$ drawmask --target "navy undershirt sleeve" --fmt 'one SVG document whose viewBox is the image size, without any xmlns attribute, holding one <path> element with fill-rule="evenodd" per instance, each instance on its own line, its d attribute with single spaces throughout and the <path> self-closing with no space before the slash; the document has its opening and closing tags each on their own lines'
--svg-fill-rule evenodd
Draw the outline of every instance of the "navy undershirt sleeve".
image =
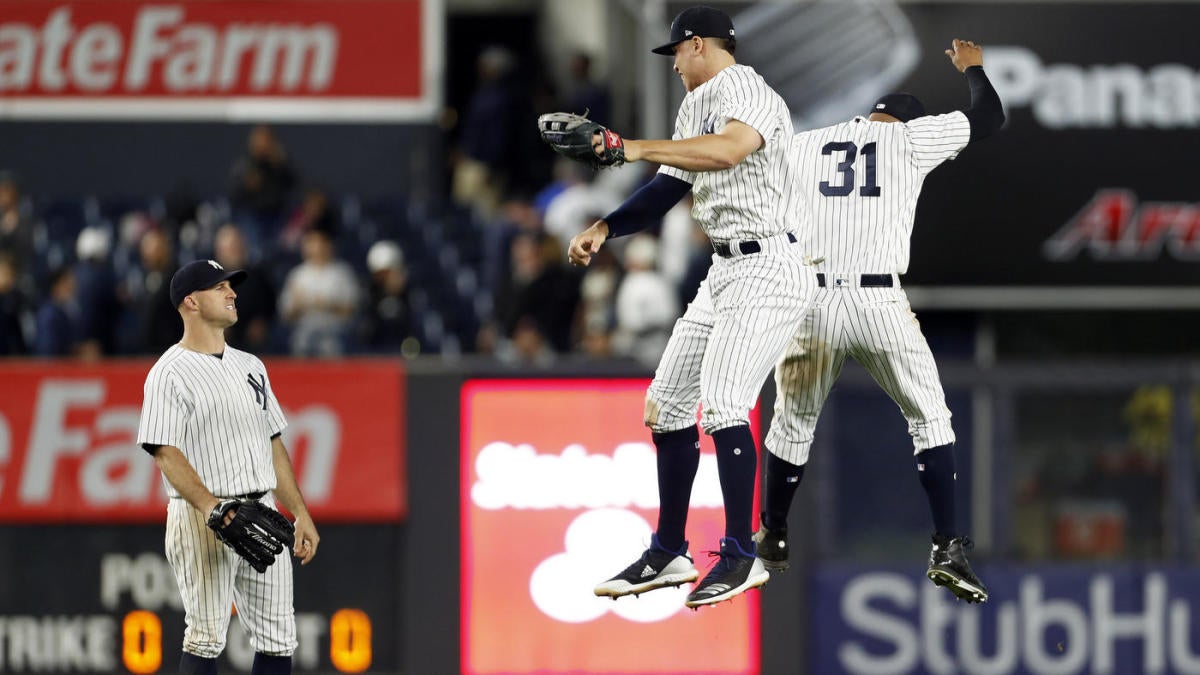
<svg viewBox="0 0 1200 675">
<path fill-rule="evenodd" d="M 1000 99 L 981 66 L 970 66 L 964 72 L 970 89 L 971 107 L 964 112 L 970 123 L 970 140 L 975 141 L 988 136 L 1000 129 L 1006 119 Z"/>
<path fill-rule="evenodd" d="M 692 184 L 659 172 L 652 180 L 635 192 L 616 209 L 604 218 L 608 225 L 610 238 L 636 233 L 648 228 L 659 220 L 691 190 Z"/>
</svg>

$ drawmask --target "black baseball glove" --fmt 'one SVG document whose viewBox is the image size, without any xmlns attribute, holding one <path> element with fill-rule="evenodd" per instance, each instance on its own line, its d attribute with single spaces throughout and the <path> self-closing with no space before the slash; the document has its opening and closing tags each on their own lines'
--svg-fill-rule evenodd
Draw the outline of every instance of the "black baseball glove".
<svg viewBox="0 0 1200 675">
<path fill-rule="evenodd" d="M 280 553 L 294 545 L 294 526 L 279 512 L 257 501 L 230 499 L 221 501 L 209 514 L 206 525 L 216 533 L 217 538 L 236 552 L 259 573 L 264 573 Z M 232 519 L 226 526 L 225 519 L 229 511 L 237 509 Z"/>
<path fill-rule="evenodd" d="M 542 114 L 538 119 L 538 128 L 542 139 L 561 155 L 597 168 L 601 167 L 618 166 L 625 162 L 624 144 L 620 135 L 595 122 L 590 121 L 587 117 L 564 112 Z"/>
</svg>

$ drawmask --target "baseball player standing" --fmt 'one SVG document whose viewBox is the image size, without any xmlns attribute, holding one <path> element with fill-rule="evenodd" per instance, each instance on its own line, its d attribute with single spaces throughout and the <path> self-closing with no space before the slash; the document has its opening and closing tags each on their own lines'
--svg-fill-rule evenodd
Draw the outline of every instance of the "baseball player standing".
<svg viewBox="0 0 1200 675">
<path fill-rule="evenodd" d="M 690 190 L 694 198 L 693 214 L 712 242 L 715 252 L 711 269 L 692 303 L 676 324 L 647 394 L 644 419 L 657 449 L 660 514 L 649 548 L 628 568 L 594 588 L 596 595 L 618 597 L 697 580 L 698 575 L 684 538 L 690 496 L 699 461 L 699 437 L 696 425 L 697 404 L 703 405 L 702 427 L 714 440 L 725 508 L 726 527 L 717 563 L 687 597 L 686 605 L 693 608 L 726 600 L 767 581 L 769 575 L 754 553 L 751 524 L 757 459 L 748 419 L 756 395 L 803 317 L 815 289 L 815 274 L 804 263 L 804 252 L 781 205 L 789 162 L 787 154 L 792 134 L 791 115 L 785 103 L 752 68 L 734 62 L 735 36 L 732 21 L 722 11 L 702 6 L 685 9 L 671 23 L 670 42 L 652 51 L 674 57 L 674 66 L 687 92 L 679 110 L 673 140 L 626 141 L 602 126 L 595 135 L 595 154 L 629 161 L 646 160 L 663 165 L 655 178 L 616 210 L 574 238 L 568 255 L 573 263 L 585 265 L 607 238 L 631 233 L 660 218 Z"/>
<path fill-rule="evenodd" d="M 954 435 L 935 361 L 898 280 L 906 272 L 916 204 L 925 176 L 944 161 L 954 158 L 969 143 L 993 134 L 1005 121 L 1000 100 L 982 69 L 982 50 L 974 43 L 955 39 L 947 53 L 956 69 L 964 73 L 972 94 L 970 109 L 927 117 L 920 102 L 909 94 L 890 94 L 879 99 L 869 116 L 795 135 L 792 151 L 797 163 L 797 200 L 806 202 L 813 228 L 813 248 L 820 286 L 814 305 L 776 369 L 777 397 L 774 420 L 767 438 L 763 526 L 757 534 L 758 552 L 770 569 L 787 569 L 786 518 L 809 455 L 818 415 L 848 355 L 863 365 L 901 409 L 913 438 L 918 476 L 929 500 L 935 530 L 927 575 L 935 584 L 947 586 L 959 598 L 974 602 L 985 602 L 989 593 L 971 569 L 963 549 L 970 544 L 956 525 Z"/>
<path fill-rule="evenodd" d="M 234 287 L 247 276 L 243 271 L 225 271 L 216 261 L 198 260 L 183 266 L 171 279 L 170 297 L 184 320 L 183 338 L 160 357 L 146 378 L 137 443 L 152 454 L 163 475 L 170 498 L 167 510 L 166 552 L 182 597 L 186 623 L 180 673 L 203 675 L 217 674 L 217 658 L 224 648 L 231 607 L 234 603 L 255 651 L 253 675 L 290 674 L 292 654 L 297 647 L 291 563 L 286 554 L 276 559 L 294 540 L 293 553 L 306 565 L 316 553 L 319 537 L 296 482 L 288 453 L 279 435 L 287 424 L 260 359 L 225 344 L 223 331 L 238 320 Z M 275 497 L 295 516 L 293 540 L 287 520 L 273 509 Z"/>
</svg>

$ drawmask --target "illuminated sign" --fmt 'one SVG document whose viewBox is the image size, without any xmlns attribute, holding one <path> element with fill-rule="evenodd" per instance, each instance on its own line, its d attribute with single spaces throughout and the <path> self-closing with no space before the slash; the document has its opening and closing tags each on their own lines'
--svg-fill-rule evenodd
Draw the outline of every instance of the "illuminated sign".
<svg viewBox="0 0 1200 675">
<path fill-rule="evenodd" d="M 682 607 L 690 586 L 614 601 L 595 597 L 591 588 L 635 559 L 647 545 L 657 516 L 656 458 L 649 431 L 641 424 L 647 380 L 491 380 L 469 382 L 462 392 L 462 668 L 469 673 L 676 673 L 680 672 L 751 673 L 758 669 L 758 593 L 750 593 L 716 607 L 693 612 Z M 702 435 L 702 453 L 687 530 L 691 553 L 702 573 L 710 563 L 703 551 L 716 548 L 725 525 L 714 451 L 709 437 Z"/>
</svg>

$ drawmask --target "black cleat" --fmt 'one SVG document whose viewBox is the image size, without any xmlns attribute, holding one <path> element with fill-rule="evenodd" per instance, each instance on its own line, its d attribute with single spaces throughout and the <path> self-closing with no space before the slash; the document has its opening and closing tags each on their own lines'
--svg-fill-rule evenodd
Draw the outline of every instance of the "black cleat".
<svg viewBox="0 0 1200 675">
<path fill-rule="evenodd" d="M 660 546 L 656 534 L 651 537 L 651 545 L 640 558 L 614 577 L 597 585 L 594 589 L 594 594 L 598 596 L 607 596 L 615 600 L 619 597 L 633 594 L 636 598 L 641 593 L 665 587 L 676 587 L 699 578 L 699 574 L 690 557 L 686 554 L 687 544 L 683 547 L 684 553 L 680 553 L 669 551 Z"/>
<path fill-rule="evenodd" d="M 769 579 L 769 574 L 764 568 L 762 562 L 751 552 L 743 551 L 735 538 L 721 538 L 721 552 L 710 552 L 710 555 L 719 556 L 719 560 L 700 583 L 696 585 L 685 601 L 685 606 L 694 609 L 706 605 L 714 604 L 730 599 L 750 589 L 764 585 Z"/>
<path fill-rule="evenodd" d="M 987 601 L 988 597 L 987 589 L 973 571 L 966 557 L 965 550 L 973 548 L 973 542 L 966 537 L 948 538 L 934 534 L 927 576 L 935 585 L 947 587 L 956 597 L 971 603 L 982 603 Z"/>
<path fill-rule="evenodd" d="M 789 550 L 787 542 L 787 528 L 769 529 L 763 524 L 757 532 L 753 535 L 753 539 L 756 544 L 756 553 L 758 558 L 762 560 L 763 564 L 768 570 L 783 572 L 789 568 Z"/>
</svg>

